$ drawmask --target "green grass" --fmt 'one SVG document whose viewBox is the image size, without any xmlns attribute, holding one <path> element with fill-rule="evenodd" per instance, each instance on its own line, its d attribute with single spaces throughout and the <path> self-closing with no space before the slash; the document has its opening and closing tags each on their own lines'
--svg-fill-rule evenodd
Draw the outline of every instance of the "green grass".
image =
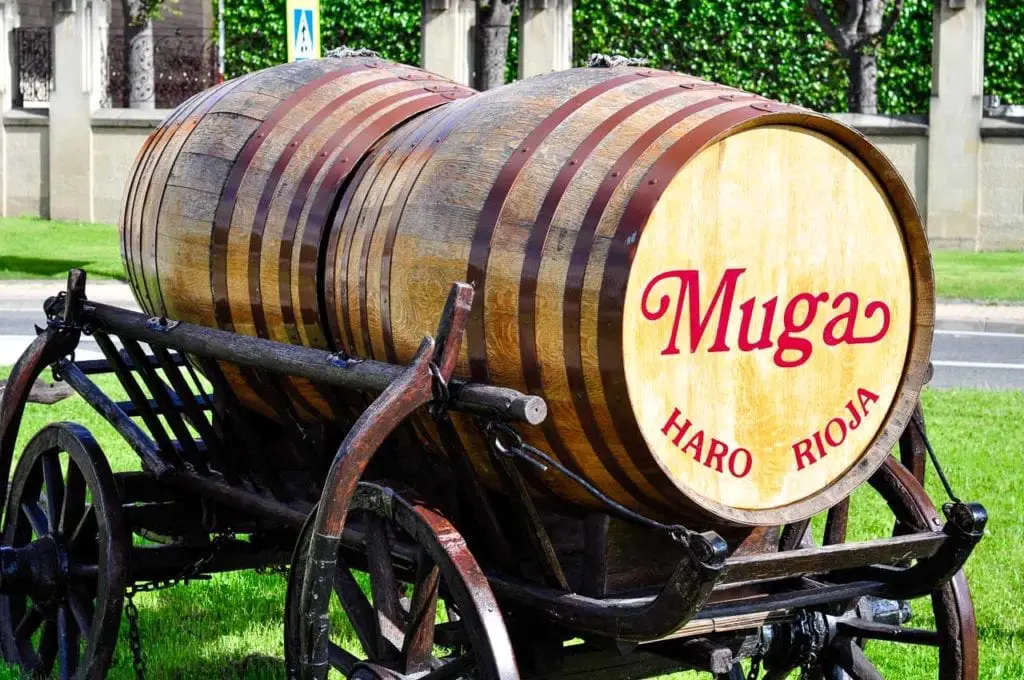
<svg viewBox="0 0 1024 680">
<path fill-rule="evenodd" d="M 110 225 L 49 221 L 33 218 L 0 218 L 0 279 L 62 279 L 71 267 L 84 267 L 92 277 L 126 280 L 120 257 L 117 227 Z M 935 251 L 933 254 L 938 296 L 942 298 L 988 302 L 1024 302 L 1024 252 L 987 252 Z"/>
<path fill-rule="evenodd" d="M 1024 302 L 1024 252 L 989 252 L 933 251 L 933 259 L 938 296 L 942 298 L 988 302 Z"/>
<path fill-rule="evenodd" d="M 1019 567 L 1024 560 L 1024 469 L 1024 392 L 941 391 L 930 390 L 923 396 L 931 435 L 956 490 L 964 499 L 984 502 L 992 518 L 986 536 L 966 567 L 974 596 L 981 639 L 981 678 L 1024 679 L 1024 577 Z M 213 576 L 212 580 L 137 597 L 143 641 L 150 678 L 283 678 L 282 622 L 285 584 L 279 576 L 243 572 Z M 28 405 L 18 450 L 37 429 L 54 420 L 75 420 L 91 430 L 100 441 L 116 470 L 138 469 L 135 456 L 104 421 L 76 397 L 52 406 Z M 936 655 L 932 649 L 875 642 L 867 650 L 886 678 L 904 680 L 935 679 Z M 854 540 L 884 536 L 889 532 L 891 517 L 869 487 L 855 492 L 850 530 Z M 110 678 L 133 678 L 124 621 Z M 925 626 L 931 623 L 925 600 L 916 601 L 914 625 Z M 930 471 L 929 489 L 937 503 L 944 498 L 934 474 Z M 120 399 L 120 391 L 109 377 L 98 380 L 104 389 Z M 695 676 L 679 673 L 679 680 Z"/>
<path fill-rule="evenodd" d="M 64 279 L 69 269 L 77 267 L 84 268 L 94 278 L 126 280 L 119 250 L 118 228 L 113 225 L 50 221 L 33 218 L 0 218 L 0 280 L 23 279 Z"/>
</svg>

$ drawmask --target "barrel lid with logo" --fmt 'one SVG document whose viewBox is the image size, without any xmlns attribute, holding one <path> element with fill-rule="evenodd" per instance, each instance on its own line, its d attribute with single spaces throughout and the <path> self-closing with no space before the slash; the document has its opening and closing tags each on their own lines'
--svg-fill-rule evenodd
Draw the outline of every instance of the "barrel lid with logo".
<svg viewBox="0 0 1024 680">
<path fill-rule="evenodd" d="M 931 265 L 921 221 L 907 188 L 884 155 L 859 134 L 825 117 L 771 104 L 764 114 L 690 133 L 654 164 L 628 205 L 622 222 L 635 228 L 624 239 L 623 259 L 629 263 L 624 289 L 620 350 L 626 393 L 643 438 L 660 467 L 684 495 L 716 516 L 746 524 L 780 523 L 805 517 L 828 507 L 865 480 L 888 454 L 910 417 L 926 375 L 934 311 Z"/>
</svg>

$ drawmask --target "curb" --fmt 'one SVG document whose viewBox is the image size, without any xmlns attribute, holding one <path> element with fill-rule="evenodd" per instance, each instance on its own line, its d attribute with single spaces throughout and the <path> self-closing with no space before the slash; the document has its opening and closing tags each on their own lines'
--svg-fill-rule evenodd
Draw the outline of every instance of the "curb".
<svg viewBox="0 0 1024 680">
<path fill-rule="evenodd" d="M 45 300 L 65 289 L 66 284 L 59 280 L 40 280 L 38 281 L 0 281 L 0 307 L 20 309 L 41 309 Z M 88 299 L 117 306 L 137 309 L 138 306 L 128 284 L 116 281 L 101 280 L 89 282 L 85 288 Z"/>
<path fill-rule="evenodd" d="M 1024 305 L 988 305 L 951 300 L 939 300 L 936 309 L 936 330 L 974 332 L 1024 334 Z"/>
<path fill-rule="evenodd" d="M 946 318 L 936 320 L 935 329 L 946 331 L 984 332 L 993 333 L 1003 333 L 1024 335 L 1024 321 L 1005 321 L 989 319 Z"/>
</svg>

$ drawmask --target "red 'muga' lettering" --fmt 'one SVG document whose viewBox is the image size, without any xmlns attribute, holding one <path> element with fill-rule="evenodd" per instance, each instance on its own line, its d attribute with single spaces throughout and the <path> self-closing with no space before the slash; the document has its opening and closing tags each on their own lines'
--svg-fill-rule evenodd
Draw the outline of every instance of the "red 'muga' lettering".
<svg viewBox="0 0 1024 680">
<path fill-rule="evenodd" d="M 682 325 L 688 329 L 689 349 L 691 354 L 698 350 L 706 334 L 710 332 L 712 340 L 707 352 L 730 352 L 727 338 L 732 317 L 737 283 L 746 268 L 728 268 L 718 282 L 708 304 L 704 307 L 698 270 L 670 270 L 654 276 L 644 289 L 641 300 L 641 311 L 646 319 L 655 321 L 672 312 L 672 329 L 661 355 L 679 355 L 679 332 Z M 773 362 L 781 368 L 794 368 L 806 363 L 813 353 L 814 343 L 802 334 L 813 325 L 819 312 L 830 299 L 829 293 L 802 292 L 792 297 L 781 310 L 781 333 L 774 334 L 778 297 L 773 297 L 759 305 L 754 297 L 738 304 L 740 319 L 737 346 L 741 352 L 774 348 Z M 878 343 L 887 334 L 891 323 L 891 310 L 886 303 L 876 300 L 868 302 L 863 308 L 863 319 L 869 323 L 877 317 L 879 328 L 872 334 L 858 334 L 856 328 L 860 316 L 861 300 L 855 292 L 845 291 L 835 296 L 830 307 L 833 314 L 824 327 L 821 340 L 828 346 Z M 762 310 L 760 324 L 755 324 L 756 307 Z M 662 290 L 660 297 L 651 295 L 659 285 Z M 688 312 L 684 325 L 684 306 Z M 670 286 L 673 281 L 679 287 Z"/>
</svg>

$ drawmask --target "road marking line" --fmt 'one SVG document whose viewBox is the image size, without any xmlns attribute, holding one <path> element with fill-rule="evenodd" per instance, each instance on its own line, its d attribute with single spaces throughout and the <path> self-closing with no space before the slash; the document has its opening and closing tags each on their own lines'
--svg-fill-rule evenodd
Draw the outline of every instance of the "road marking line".
<svg viewBox="0 0 1024 680">
<path fill-rule="evenodd" d="M 1024 340 L 1024 334 L 1004 332 L 972 331 L 946 330 L 935 330 L 935 335 L 950 335 L 973 336 L 1003 337 L 1010 338 L 1016 338 Z"/>
<path fill-rule="evenodd" d="M 968 362 L 964 361 L 933 361 L 932 365 L 940 367 L 971 368 L 992 369 L 1015 370 L 1024 370 L 1024 364 L 996 363 Z"/>
</svg>

